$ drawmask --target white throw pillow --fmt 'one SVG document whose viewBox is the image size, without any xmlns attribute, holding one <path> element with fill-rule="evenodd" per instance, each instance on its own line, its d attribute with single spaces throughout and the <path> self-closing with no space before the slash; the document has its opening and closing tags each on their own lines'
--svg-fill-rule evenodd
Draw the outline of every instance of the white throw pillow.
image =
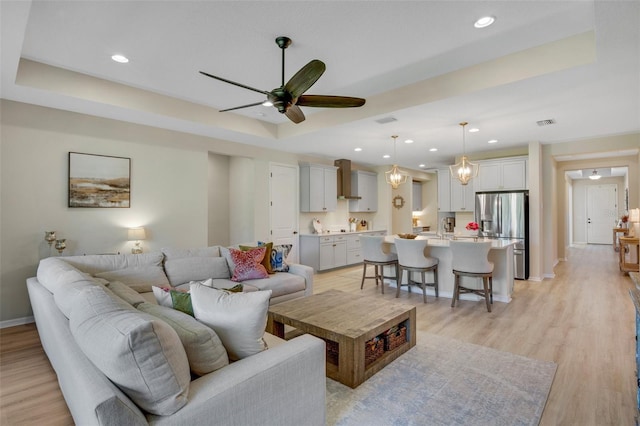
<svg viewBox="0 0 640 426">
<path fill-rule="evenodd" d="M 258 353 L 266 349 L 266 345 L 262 337 L 265 331 L 271 290 L 243 293 L 233 293 L 204 286 L 200 284 L 192 284 L 190 290 L 193 309 L 195 318 L 213 329 L 219 337 L 226 349 L 230 359 L 235 361 Z"/>
</svg>

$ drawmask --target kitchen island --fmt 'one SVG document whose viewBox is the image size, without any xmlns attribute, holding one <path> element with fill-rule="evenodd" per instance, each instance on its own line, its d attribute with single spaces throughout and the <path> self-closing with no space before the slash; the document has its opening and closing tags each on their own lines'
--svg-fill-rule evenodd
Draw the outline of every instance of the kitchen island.
<svg viewBox="0 0 640 426">
<path fill-rule="evenodd" d="M 492 247 L 488 256 L 489 261 L 494 263 L 493 280 L 493 297 L 494 301 L 509 303 L 513 292 L 514 280 L 514 255 L 513 250 L 517 240 L 505 240 L 491 239 Z M 439 297 L 453 298 L 454 278 L 452 271 L 452 254 L 449 245 L 450 239 L 432 238 L 418 235 L 417 239 L 428 239 L 425 255 L 438 259 Z M 481 280 L 468 277 L 461 277 L 462 282 L 465 287 L 473 287 L 482 288 Z M 392 235 L 385 236 L 385 242 L 391 245 L 391 249 L 395 251 L 394 239 L 398 236 Z M 472 294 L 464 294 L 459 297 L 464 300 L 482 300 L 479 296 Z M 427 294 L 435 298 L 434 289 L 427 286 Z M 433 273 L 427 273 L 426 280 L 430 283 L 433 279 Z M 407 279 L 407 272 L 402 279 L 404 284 Z M 420 281 L 417 275 L 413 281 Z M 391 281 L 390 285 L 395 287 L 395 282 Z"/>
</svg>

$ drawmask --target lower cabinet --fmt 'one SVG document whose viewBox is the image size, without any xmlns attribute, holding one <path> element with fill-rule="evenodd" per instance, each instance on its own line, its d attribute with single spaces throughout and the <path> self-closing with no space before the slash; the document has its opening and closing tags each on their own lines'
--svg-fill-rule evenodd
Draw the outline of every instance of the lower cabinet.
<svg viewBox="0 0 640 426">
<path fill-rule="evenodd" d="M 360 245 L 360 236 L 364 234 L 371 235 L 386 235 L 386 231 L 370 231 L 359 233 L 345 233 L 329 235 L 300 235 L 300 263 L 310 266 L 316 271 L 320 271 L 332 269 L 345 266 L 358 264 L 362 262 L 362 257 Z"/>
</svg>

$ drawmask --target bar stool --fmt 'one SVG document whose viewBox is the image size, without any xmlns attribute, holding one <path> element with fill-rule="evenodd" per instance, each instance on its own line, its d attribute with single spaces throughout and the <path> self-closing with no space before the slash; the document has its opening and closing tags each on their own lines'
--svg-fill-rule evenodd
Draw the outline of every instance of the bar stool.
<svg viewBox="0 0 640 426">
<path fill-rule="evenodd" d="M 454 277 L 454 293 L 452 299 L 451 307 L 453 308 L 461 293 L 472 293 L 485 298 L 487 309 L 491 313 L 491 304 L 493 303 L 492 286 L 492 276 L 494 264 L 488 261 L 488 254 L 492 244 L 491 241 L 476 242 L 470 241 L 461 241 L 451 240 L 450 246 L 452 257 L 452 266 Z M 465 287 L 460 284 L 460 276 L 482 278 L 483 285 L 483 289 Z"/>
<path fill-rule="evenodd" d="M 360 235 L 361 250 L 363 257 L 363 272 L 361 284 L 361 289 L 363 289 L 365 279 L 375 279 L 377 285 L 380 280 L 382 294 L 384 294 L 384 279 L 390 279 L 397 280 L 398 264 L 398 258 L 396 254 L 391 252 L 390 245 L 384 242 L 384 236 L 370 236 Z M 384 266 L 394 266 L 395 276 L 384 276 Z M 374 265 L 374 276 L 366 276 L 367 265 Z"/>
<path fill-rule="evenodd" d="M 407 285 L 410 293 L 411 291 L 411 286 L 414 285 L 421 287 L 423 291 L 423 302 L 427 304 L 426 289 L 427 286 L 434 287 L 436 297 L 439 297 L 437 267 L 438 269 L 438 259 L 432 257 L 426 256 L 424 252 L 428 242 L 428 239 L 405 239 L 396 237 L 394 240 L 398 257 L 399 270 L 397 283 L 396 298 L 399 297 L 401 285 Z M 430 283 L 425 282 L 425 272 L 433 271 L 434 277 L 434 281 Z M 421 282 L 416 282 L 411 279 L 411 272 L 415 272 L 420 273 L 421 278 Z M 407 284 L 402 284 L 402 280 L 404 271 L 408 271 Z"/>
</svg>

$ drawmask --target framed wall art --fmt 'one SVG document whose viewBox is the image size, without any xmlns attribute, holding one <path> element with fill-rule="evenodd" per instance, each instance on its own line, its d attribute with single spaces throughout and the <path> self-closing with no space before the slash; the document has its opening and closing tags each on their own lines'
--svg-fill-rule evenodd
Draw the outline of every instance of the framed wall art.
<svg viewBox="0 0 640 426">
<path fill-rule="evenodd" d="M 69 152 L 68 207 L 97 208 L 130 208 L 130 158 L 117 157 L 73 152 Z"/>
</svg>

